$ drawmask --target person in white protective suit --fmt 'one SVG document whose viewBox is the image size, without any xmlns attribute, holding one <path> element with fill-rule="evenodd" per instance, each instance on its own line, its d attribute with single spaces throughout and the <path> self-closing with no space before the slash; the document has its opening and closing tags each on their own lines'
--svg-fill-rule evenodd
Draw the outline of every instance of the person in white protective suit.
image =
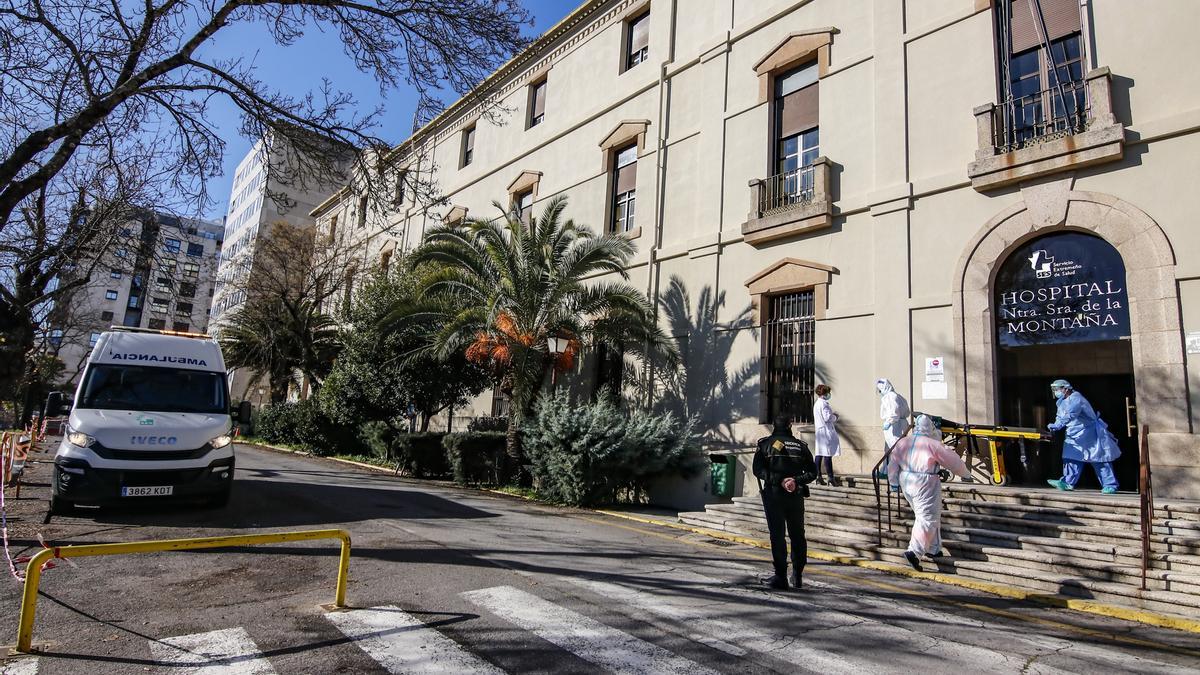
<svg viewBox="0 0 1200 675">
<path fill-rule="evenodd" d="M 816 398 L 813 410 L 814 438 L 815 442 L 814 455 L 818 472 L 817 483 L 824 485 L 827 477 L 829 483 L 838 487 L 840 483 L 833 472 L 832 459 L 840 454 L 840 441 L 836 429 L 837 415 L 830 406 L 831 388 L 824 384 L 818 384 L 815 389 Z"/>
<path fill-rule="evenodd" d="M 889 483 L 893 490 L 901 490 L 914 512 L 914 523 L 909 543 L 904 556 L 914 569 L 921 572 L 920 557 L 924 555 L 934 557 L 942 555 L 940 527 L 941 501 L 941 481 L 937 470 L 945 469 L 965 479 L 970 476 L 967 466 L 954 450 L 941 443 L 939 430 L 927 415 L 919 415 L 912 434 L 899 440 L 892 449 L 888 470 Z"/>
<path fill-rule="evenodd" d="M 876 381 L 877 391 L 881 397 L 880 412 L 885 446 L 885 450 L 894 446 L 897 441 L 906 434 L 908 426 L 908 419 L 911 413 L 907 402 L 894 388 L 891 382 L 884 377 Z"/>
</svg>

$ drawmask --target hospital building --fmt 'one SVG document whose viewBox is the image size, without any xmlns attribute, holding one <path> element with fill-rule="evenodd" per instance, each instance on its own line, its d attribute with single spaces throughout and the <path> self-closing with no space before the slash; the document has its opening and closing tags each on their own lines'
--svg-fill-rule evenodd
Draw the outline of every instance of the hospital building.
<svg viewBox="0 0 1200 675">
<path fill-rule="evenodd" d="M 876 378 L 889 378 L 914 409 L 963 424 L 1043 429 L 1056 415 L 1049 383 L 1066 378 L 1090 400 L 1119 441 L 1124 454 L 1116 466 L 1123 490 L 1137 489 L 1140 429 L 1145 428 L 1157 496 L 1200 498 L 1200 226 L 1200 132 L 1200 56 L 1200 3 L 1178 0 L 588 0 L 485 80 L 478 90 L 500 105 L 498 115 L 481 114 L 479 95 L 462 98 L 396 149 L 400 168 L 432 177 L 446 201 L 433 207 L 401 193 L 379 204 L 347 187 L 311 211 L 320 232 L 369 241 L 362 265 L 381 266 L 437 223 L 494 215 L 493 200 L 537 213 L 551 197 L 566 195 L 569 218 L 634 241 L 629 280 L 660 301 L 661 319 L 684 353 L 682 385 L 672 394 L 704 425 L 707 452 L 736 457 L 735 495 L 756 495 L 749 454 L 775 414 L 794 415 L 799 435 L 810 438 L 814 386 L 831 385 L 843 449 L 834 466 L 841 474 L 866 474 L 883 452 Z M 1061 469 L 1055 444 L 1032 442 L 1005 450 L 1011 490 L 1041 485 Z M 664 488 L 662 501 L 695 508 L 715 499 L 704 476 Z M 630 376 L 610 354 L 583 359 L 574 387 Z M 462 417 L 502 411 L 504 402 L 484 394 Z"/>
</svg>

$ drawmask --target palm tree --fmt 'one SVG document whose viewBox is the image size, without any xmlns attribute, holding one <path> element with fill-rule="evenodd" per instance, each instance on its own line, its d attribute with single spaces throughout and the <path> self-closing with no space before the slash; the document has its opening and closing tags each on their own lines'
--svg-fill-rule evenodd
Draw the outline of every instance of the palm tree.
<svg viewBox="0 0 1200 675">
<path fill-rule="evenodd" d="M 673 344 L 656 324 L 654 307 L 640 290 L 629 284 L 625 267 L 635 248 L 630 240 L 616 235 L 596 235 L 588 228 L 563 217 L 567 202 L 564 197 L 553 198 L 540 216 L 525 224 L 518 214 L 495 204 L 504 215 L 500 219 L 437 227 L 427 233 L 423 245 L 413 253 L 413 264 L 427 263 L 435 270 L 422 281 L 422 306 L 425 313 L 442 311 L 442 325 L 430 347 L 443 356 L 464 350 L 470 360 L 492 367 L 511 398 L 507 445 L 510 477 L 521 463 L 518 426 L 531 412 L 547 373 L 553 368 L 559 372 L 569 369 L 582 346 L 603 344 L 638 355 L 653 353 L 673 359 L 678 355 Z M 549 353 L 548 338 L 566 339 L 567 351 L 554 356 Z M 393 320 L 421 312 L 410 304 L 393 312 Z"/>
<path fill-rule="evenodd" d="M 290 303 L 263 299 L 246 303 L 232 315 L 229 323 L 221 330 L 220 340 L 227 365 L 231 368 L 247 368 L 256 378 L 268 378 L 272 402 L 281 402 L 286 399 L 288 389 L 298 371 L 307 376 L 314 389 L 319 387 L 321 379 L 328 374 L 339 347 L 336 322 L 313 303 L 305 300 Z"/>
</svg>

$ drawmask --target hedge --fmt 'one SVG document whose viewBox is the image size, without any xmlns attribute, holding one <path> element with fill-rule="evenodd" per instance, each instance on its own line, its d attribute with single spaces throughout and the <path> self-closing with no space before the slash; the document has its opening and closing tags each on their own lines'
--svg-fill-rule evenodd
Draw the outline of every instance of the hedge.
<svg viewBox="0 0 1200 675">
<path fill-rule="evenodd" d="M 323 413 L 313 398 L 299 401 L 272 404 L 261 407 L 254 418 L 255 434 L 270 443 L 284 444 L 311 452 L 318 455 L 349 454 L 360 454 L 364 446 L 355 429 L 336 424 Z"/>
<path fill-rule="evenodd" d="M 455 481 L 460 484 L 498 484 L 505 451 L 506 434 L 497 431 L 446 434 L 443 440 L 445 455 Z"/>
</svg>

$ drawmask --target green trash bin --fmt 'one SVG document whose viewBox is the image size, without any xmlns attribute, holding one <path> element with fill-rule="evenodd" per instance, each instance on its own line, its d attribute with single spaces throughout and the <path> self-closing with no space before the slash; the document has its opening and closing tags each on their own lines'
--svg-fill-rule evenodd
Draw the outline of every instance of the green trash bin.
<svg viewBox="0 0 1200 675">
<path fill-rule="evenodd" d="M 734 488 L 736 463 L 731 455 L 713 454 L 710 457 L 711 485 L 711 495 L 719 497 L 732 497 Z"/>
</svg>

